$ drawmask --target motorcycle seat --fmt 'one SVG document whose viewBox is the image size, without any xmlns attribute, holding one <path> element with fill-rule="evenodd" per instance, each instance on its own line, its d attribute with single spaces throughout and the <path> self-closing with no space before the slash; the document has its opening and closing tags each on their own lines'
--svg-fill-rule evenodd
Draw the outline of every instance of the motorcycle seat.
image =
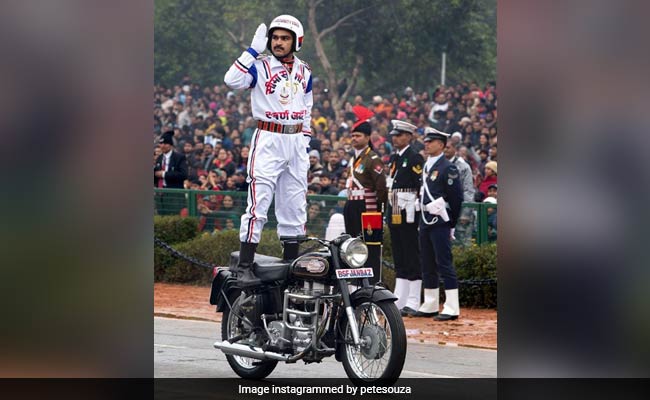
<svg viewBox="0 0 650 400">
<path fill-rule="evenodd" d="M 263 282 L 268 282 L 287 279 L 290 263 L 283 262 L 280 258 L 259 254 L 255 254 L 254 263 L 254 274 Z M 231 268 L 233 268 L 239 263 L 239 251 L 231 252 L 230 263 Z"/>
</svg>

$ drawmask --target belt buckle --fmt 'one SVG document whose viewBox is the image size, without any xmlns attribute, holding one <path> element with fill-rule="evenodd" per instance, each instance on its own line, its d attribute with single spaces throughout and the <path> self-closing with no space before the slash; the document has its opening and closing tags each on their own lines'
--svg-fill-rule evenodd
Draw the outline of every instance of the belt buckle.
<svg viewBox="0 0 650 400">
<path fill-rule="evenodd" d="M 295 132 L 295 125 L 288 125 L 286 126 L 285 127 L 285 133 L 290 134 L 296 133 Z"/>
</svg>

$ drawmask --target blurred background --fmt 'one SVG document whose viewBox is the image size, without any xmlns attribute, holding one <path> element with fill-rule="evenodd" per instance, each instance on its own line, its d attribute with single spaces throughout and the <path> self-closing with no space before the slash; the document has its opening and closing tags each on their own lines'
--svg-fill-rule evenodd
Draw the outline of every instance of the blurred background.
<svg viewBox="0 0 650 400">
<path fill-rule="evenodd" d="M 0 302 L 6 306 L 0 325 L 0 376 L 95 377 L 146 377 L 152 375 L 152 238 L 150 173 L 151 90 L 153 79 L 153 2 L 115 1 L 103 4 L 65 1 L 5 2 L 0 17 L 1 45 L 0 79 L 3 89 L 0 98 L 0 149 L 5 188 L 0 199 Z"/>
<path fill-rule="evenodd" d="M 650 371 L 648 336 L 650 325 L 648 307 L 650 300 L 646 293 L 650 275 L 648 254 L 645 250 L 649 172 L 644 155 L 649 146 L 646 104 L 648 53 L 642 38 L 648 35 L 647 25 L 642 21 L 649 5 L 641 1 L 606 2 L 600 1 L 538 2 L 505 0 L 498 3 L 498 71 L 500 86 L 500 129 L 506 133 L 501 144 L 501 215 L 499 275 L 500 281 L 499 376 L 618 377 L 647 376 Z"/>
</svg>

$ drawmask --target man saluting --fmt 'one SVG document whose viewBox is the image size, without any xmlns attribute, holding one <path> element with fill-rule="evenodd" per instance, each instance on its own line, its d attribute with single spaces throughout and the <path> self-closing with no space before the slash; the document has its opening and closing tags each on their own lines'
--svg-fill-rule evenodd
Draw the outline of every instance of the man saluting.
<svg viewBox="0 0 650 400">
<path fill-rule="evenodd" d="M 242 287 L 252 287 L 262 282 L 255 276 L 253 263 L 256 249 L 261 237 L 261 232 L 267 220 L 267 213 L 274 195 L 276 204 L 283 204 L 275 209 L 278 226 L 278 236 L 297 237 L 305 234 L 306 214 L 307 174 L 309 167 L 308 149 L 311 136 L 310 124 L 313 101 L 311 68 L 293 54 L 302 48 L 304 36 L 302 24 L 294 16 L 282 15 L 273 19 L 267 32 L 266 24 L 259 24 L 251 45 L 233 64 L 224 77 L 224 82 L 232 89 L 251 89 L 251 108 L 257 127 L 253 134 L 247 169 L 249 186 L 246 213 L 241 217 L 240 240 L 240 258 L 236 269 L 238 284 Z M 292 260 L 298 256 L 298 241 L 286 241 L 284 245 L 284 260 Z M 273 55 L 259 56 L 267 48 Z"/>
</svg>

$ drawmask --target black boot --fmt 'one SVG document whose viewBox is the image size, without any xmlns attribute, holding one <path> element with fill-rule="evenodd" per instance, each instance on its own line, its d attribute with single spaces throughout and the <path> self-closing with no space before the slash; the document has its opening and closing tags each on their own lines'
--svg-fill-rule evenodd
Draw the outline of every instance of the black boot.
<svg viewBox="0 0 650 400">
<path fill-rule="evenodd" d="M 298 257 L 299 251 L 299 243 L 296 241 L 284 241 L 283 244 L 283 261 L 289 262 L 294 260 Z"/>
<path fill-rule="evenodd" d="M 254 259 L 257 243 L 251 243 L 241 242 L 240 247 L 239 262 L 234 271 L 237 277 L 237 283 L 241 288 L 245 288 L 260 285 L 262 281 L 257 277 L 256 277 L 253 270 L 254 264 Z"/>
</svg>

